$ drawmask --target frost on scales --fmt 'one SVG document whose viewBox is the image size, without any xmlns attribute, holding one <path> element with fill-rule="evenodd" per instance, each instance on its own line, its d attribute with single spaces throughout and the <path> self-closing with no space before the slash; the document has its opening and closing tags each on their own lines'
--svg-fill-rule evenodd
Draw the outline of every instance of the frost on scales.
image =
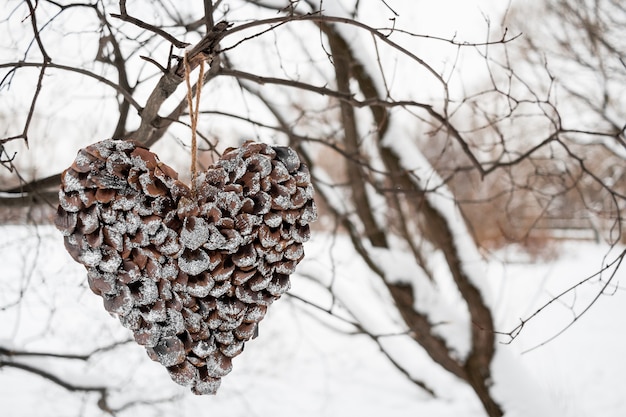
<svg viewBox="0 0 626 417">
<path fill-rule="evenodd" d="M 133 332 L 136 342 L 145 347 L 149 357 L 166 367 L 173 381 L 189 388 L 196 394 L 215 394 L 223 378 L 232 370 L 232 359 L 243 351 L 245 343 L 256 335 L 259 322 L 264 318 L 268 307 L 290 288 L 289 276 L 304 255 L 303 244 L 310 236 L 309 224 L 317 217 L 309 171 L 291 148 L 248 142 L 239 148 L 228 148 L 219 161 L 197 177 L 195 197 L 187 185 L 179 181 L 177 173 L 147 149 L 128 141 L 106 140 L 80 150 L 72 166 L 63 173 L 55 224 L 64 237 L 65 247 L 73 258 L 87 268 L 88 284 L 93 292 L 102 297 L 105 309 L 117 316 L 122 324 Z"/>
</svg>

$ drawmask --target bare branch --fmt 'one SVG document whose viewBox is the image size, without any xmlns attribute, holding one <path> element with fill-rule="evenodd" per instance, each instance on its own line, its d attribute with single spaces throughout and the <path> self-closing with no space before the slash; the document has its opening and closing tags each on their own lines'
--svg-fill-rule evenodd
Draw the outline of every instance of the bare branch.
<svg viewBox="0 0 626 417">
<path fill-rule="evenodd" d="M 158 139 L 159 135 L 154 136 L 155 132 L 159 131 L 163 133 L 162 119 L 158 113 L 165 100 L 171 96 L 184 79 L 185 67 L 181 60 L 177 66 L 173 67 L 165 74 L 160 79 L 148 99 L 144 108 L 141 113 L 141 123 L 138 129 L 130 135 L 134 140 L 145 145 L 153 143 Z M 230 23 L 223 21 L 216 24 L 211 32 L 207 34 L 192 48 L 187 53 L 191 72 L 201 61 L 206 60 L 212 61 L 216 53 L 216 48 L 230 26 Z M 213 75 L 216 68 L 212 65 L 211 70 L 206 74 L 204 82 L 208 81 Z M 184 107 L 178 106 L 177 109 L 179 115 L 183 111 Z M 169 117 L 170 121 L 175 118 Z M 170 122 L 164 125 L 169 126 Z"/>
<path fill-rule="evenodd" d="M 149 31 L 154 33 L 163 38 L 178 48 L 183 49 L 189 45 L 189 43 L 183 42 L 178 40 L 173 36 L 167 32 L 160 28 L 133 17 L 127 14 L 126 9 L 125 0 L 120 0 L 120 14 L 110 14 L 110 16 L 135 25 L 141 28 Z"/>
<path fill-rule="evenodd" d="M 519 336 L 526 324 L 533 320 L 554 303 L 558 302 L 565 296 L 573 292 L 578 288 L 595 278 L 601 277 L 607 271 L 613 269 L 609 278 L 604 283 L 601 289 L 587 306 L 580 313 L 576 314 L 571 322 L 558 332 L 545 341 L 534 347 L 527 350 L 528 352 L 545 345 L 559 336 L 568 329 L 589 310 L 589 309 L 605 292 L 608 287 L 612 284 L 617 272 L 620 267 L 622 262 L 626 256 L 626 250 L 624 250 L 612 261 L 593 274 L 585 278 L 554 296 L 547 302 L 541 306 L 525 319 L 521 319 L 519 324 L 511 330 L 507 332 L 497 331 L 493 333 L 500 335 L 506 336 L 510 339 L 501 343 L 510 344 Z"/>
<path fill-rule="evenodd" d="M 128 101 L 133 107 L 139 111 L 143 108 L 135 101 L 130 92 L 124 89 L 117 84 L 105 78 L 86 69 L 53 63 L 49 63 L 44 65 L 49 68 L 72 72 L 87 76 L 96 80 L 101 83 L 106 85 L 114 89 Z M 44 63 L 18 61 L 20 62 L 0 63 L 0 69 L 5 68 L 11 68 L 11 72 L 20 68 L 34 67 L 37 68 L 43 67 Z"/>
<path fill-rule="evenodd" d="M 79 385 L 66 381 L 58 376 L 39 368 L 23 363 L 0 360 L 0 369 L 3 367 L 19 369 L 39 376 L 48 380 L 64 388 L 69 391 L 99 392 L 104 396 L 109 388 L 102 386 Z"/>
</svg>

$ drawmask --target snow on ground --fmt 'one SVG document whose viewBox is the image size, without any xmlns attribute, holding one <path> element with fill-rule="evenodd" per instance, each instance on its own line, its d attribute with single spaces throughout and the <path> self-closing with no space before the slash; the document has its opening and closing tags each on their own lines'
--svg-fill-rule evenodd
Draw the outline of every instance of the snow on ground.
<svg viewBox="0 0 626 417">
<path fill-rule="evenodd" d="M 565 327 L 589 305 L 606 284 L 615 268 L 609 268 L 602 275 L 597 276 L 551 305 L 526 325 L 518 338 L 508 348 L 523 352 L 522 363 L 551 402 L 559 406 L 563 415 L 575 417 L 602 415 L 607 416 L 620 416 L 626 414 L 626 386 L 623 382 L 623 377 L 626 373 L 626 336 L 623 331 L 626 327 L 626 271 L 623 266 L 617 271 L 604 293 L 574 325 L 555 339 L 541 346 Z M 498 295 L 498 313 L 501 329 L 509 331 L 519 324 L 519 318 L 526 318 L 556 295 L 582 280 L 595 274 L 604 266 L 613 262 L 625 248 L 615 248 L 607 254 L 606 246 L 579 242 L 564 244 L 560 249 L 560 258 L 553 262 L 529 264 L 525 262 L 506 265 L 491 263 L 490 278 Z"/>
<path fill-rule="evenodd" d="M 431 417 L 484 415 L 471 390 L 433 365 L 420 349 L 403 336 L 389 336 L 380 340 L 413 375 L 434 385 L 438 398 L 432 398 L 393 367 L 369 336 L 349 334 L 356 329 L 342 319 L 352 320 L 348 310 L 371 308 L 373 330 L 395 332 L 401 327 L 376 283 L 368 279 L 346 241 L 318 234 L 306 245 L 307 256 L 293 278 L 292 294 L 333 310 L 340 318 L 330 316 L 291 296 L 278 300 L 260 326 L 260 334 L 234 362 L 234 371 L 225 378 L 217 397 L 197 397 L 172 382 L 164 368 L 148 359 L 143 348 L 129 342 L 95 355 L 90 361 L 48 358 L 19 358 L 23 363 L 41 365 L 43 369 L 69 381 L 89 386 L 104 385 L 118 388 L 109 401 L 114 408 L 139 400 L 145 403 L 125 408 L 118 416 L 202 415 L 257 416 L 393 416 L 422 415 Z M 626 389 L 624 385 L 626 341 L 626 294 L 622 287 L 612 288 L 570 329 L 550 343 L 520 355 L 557 333 L 572 317 L 572 307 L 579 312 L 598 291 L 602 280 L 595 278 L 538 315 L 510 345 L 501 345 L 493 374 L 519 380 L 519 395 L 511 397 L 511 386 L 506 387 L 507 392 L 499 392 L 517 411 L 509 417 L 530 415 L 524 407 L 544 401 L 544 408 L 559 416 L 576 417 L 596 415 L 619 417 L 626 412 Z M 52 227 L 4 227 L 0 227 L 0 346 L 26 350 L 83 353 L 129 338 L 129 333 L 103 310 L 100 299 L 91 293 L 85 283 L 85 271 L 66 254 L 59 235 Z M 555 294 L 599 270 L 608 248 L 590 243 L 565 243 L 560 258 L 549 262 L 502 262 L 513 257 L 510 252 L 497 252 L 487 264 L 489 280 L 494 292 L 499 330 L 509 331 Z M 93 395 L 73 394 L 36 376 L 17 369 L 0 368 L 0 415 L 10 417 L 101 416 Z M 333 299 L 324 286 L 337 289 L 340 299 Z M 615 249 L 603 262 L 608 263 L 620 253 Z M 613 279 L 625 279 L 623 269 Z M 536 398 L 537 391 L 544 395 L 543 399 Z M 368 307 L 358 303 L 367 299 Z"/>
</svg>

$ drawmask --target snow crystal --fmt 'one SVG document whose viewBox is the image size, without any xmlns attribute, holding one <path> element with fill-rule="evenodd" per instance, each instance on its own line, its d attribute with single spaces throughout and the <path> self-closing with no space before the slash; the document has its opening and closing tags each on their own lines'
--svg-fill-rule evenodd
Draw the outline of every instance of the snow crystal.
<svg viewBox="0 0 626 417">
<path fill-rule="evenodd" d="M 288 275 L 292 274 L 295 270 L 296 266 L 296 262 L 292 261 L 288 261 L 290 262 L 285 262 L 279 263 L 276 267 L 275 272 L 278 273 Z"/>
<path fill-rule="evenodd" d="M 271 199 L 270 195 L 265 192 L 261 192 L 254 195 L 250 197 L 254 201 L 253 213 L 259 215 L 263 215 L 270 212 L 272 199 Z"/>
<path fill-rule="evenodd" d="M 228 180 L 228 176 L 225 170 L 221 167 L 213 167 L 204 172 L 200 178 L 204 177 L 204 180 L 210 184 L 221 188 L 224 183 Z"/>
<path fill-rule="evenodd" d="M 87 274 L 88 282 L 90 289 L 95 293 L 99 295 L 105 294 L 108 295 L 116 295 L 119 291 L 116 285 L 116 276 L 112 274 L 108 273 L 103 274 L 95 269 L 90 269 Z"/>
<path fill-rule="evenodd" d="M 267 263 L 275 263 L 281 261 L 283 257 L 282 253 L 275 250 L 269 250 L 264 253 L 264 256 Z"/>
<path fill-rule="evenodd" d="M 235 292 L 237 298 L 245 303 L 250 304 L 268 304 L 263 298 L 261 294 L 253 291 L 249 288 L 245 286 L 237 286 Z"/>
<path fill-rule="evenodd" d="M 103 223 L 108 224 L 114 224 L 117 220 L 117 212 L 111 207 L 99 207 L 99 215 Z M 125 232 L 120 232 L 123 233 Z"/>
<path fill-rule="evenodd" d="M 300 187 L 310 185 L 311 179 L 310 174 L 307 167 L 306 171 L 302 169 L 294 174 L 293 175 L 297 185 Z"/>
<path fill-rule="evenodd" d="M 211 289 L 210 294 L 213 297 L 217 298 L 221 297 L 227 293 L 231 288 L 232 286 L 230 282 L 229 281 L 225 281 L 221 283 L 218 283 Z"/>
<path fill-rule="evenodd" d="M 79 196 L 75 194 L 73 195 L 68 195 L 61 190 L 59 193 L 59 203 L 63 210 L 70 212 L 78 212 L 83 204 L 80 201 Z"/>
<path fill-rule="evenodd" d="M 163 279 L 159 281 L 158 285 L 160 296 L 162 300 L 166 300 L 168 301 L 172 299 L 174 295 L 172 291 L 172 286 L 170 282 L 170 281 Z"/>
<path fill-rule="evenodd" d="M 292 148 L 288 147 L 284 147 L 274 146 L 273 148 L 276 153 L 276 158 L 281 161 L 287 170 L 291 173 L 296 172 L 300 166 L 300 161 L 298 156 L 296 152 Z"/>
<path fill-rule="evenodd" d="M 141 328 L 142 320 L 142 316 L 139 309 L 134 308 L 127 314 L 119 317 L 120 323 L 125 327 L 133 331 L 139 330 Z"/>
<path fill-rule="evenodd" d="M 274 247 L 276 250 L 281 252 L 286 249 L 289 245 L 293 243 L 293 239 L 290 239 L 291 235 L 291 230 L 292 228 L 289 224 L 288 227 L 282 227 L 280 230 L 279 228 L 280 232 L 281 240 Z"/>
<path fill-rule="evenodd" d="M 242 242 L 242 238 L 240 234 L 235 230 L 229 229 L 225 229 L 221 232 L 225 235 L 226 241 L 217 248 L 231 253 L 237 250 L 240 246 Z"/>
<path fill-rule="evenodd" d="M 109 190 L 116 190 L 120 191 L 126 189 L 128 185 L 126 180 L 104 171 L 100 171 L 97 175 L 92 175 L 88 178 L 99 188 Z"/>
<path fill-rule="evenodd" d="M 181 307 L 187 305 L 191 305 L 194 298 L 187 292 L 187 288 L 186 287 L 181 290 L 175 293 L 176 297 L 175 296 L 176 300 L 177 303 L 175 307 L 170 307 L 176 309 L 176 311 L 180 311 Z M 176 285 L 174 286 L 175 290 L 179 290 L 178 289 Z M 180 305 L 177 304 L 180 303 Z"/>
<path fill-rule="evenodd" d="M 93 208 L 87 209 L 89 210 L 79 212 L 78 217 L 81 221 L 82 225 L 79 230 L 85 234 L 89 234 L 93 232 L 98 229 L 99 225 L 99 220 L 96 212 Z"/>
<path fill-rule="evenodd" d="M 182 333 L 185 329 L 184 322 L 184 318 L 181 312 L 173 309 L 172 307 L 167 310 L 167 325 L 162 330 L 163 334 L 166 335 L 171 336 Z"/>
<path fill-rule="evenodd" d="M 122 196 L 112 202 L 112 208 L 115 210 L 120 211 L 128 211 L 134 208 L 136 204 L 136 201 L 133 197 L 129 198 L 126 196 Z"/>
<path fill-rule="evenodd" d="M 199 314 L 194 312 L 187 308 L 184 308 L 182 312 L 184 319 L 186 330 L 191 333 L 195 333 L 201 330 L 201 326 L 203 322 L 202 316 Z"/>
<path fill-rule="evenodd" d="M 274 274 L 275 270 L 276 267 L 272 264 L 267 263 L 264 259 L 260 259 L 258 264 L 257 267 L 257 271 L 261 274 L 265 276 L 269 276 Z"/>
<path fill-rule="evenodd" d="M 268 177 L 262 178 L 261 183 L 261 190 L 265 192 L 269 192 L 273 184 L 273 180 L 271 176 L 271 175 L 266 176 Z"/>
<path fill-rule="evenodd" d="M 153 180 L 149 172 L 145 172 L 141 174 L 140 174 L 138 178 L 139 178 L 139 182 L 141 186 L 141 190 L 146 194 L 152 197 L 156 196 L 149 192 L 149 190 L 153 188 L 154 184 Z"/>
<path fill-rule="evenodd" d="M 248 340 L 252 338 L 256 332 L 257 328 L 257 323 L 244 323 L 234 330 L 234 334 L 237 339 L 242 340 Z"/>
<path fill-rule="evenodd" d="M 230 192 L 223 192 L 219 194 L 216 202 L 218 207 L 226 211 L 233 217 L 239 212 L 243 204 L 237 193 L 232 191 Z"/>
<path fill-rule="evenodd" d="M 78 174 L 73 170 L 69 169 L 64 172 L 62 181 L 63 183 L 63 188 L 65 192 L 79 191 L 83 190 L 83 184 L 77 176 Z"/>
<path fill-rule="evenodd" d="M 118 151 L 128 151 L 136 149 L 137 146 L 132 141 L 122 140 L 116 140 L 112 139 L 110 141 Z M 126 156 L 125 154 L 122 155 Z"/>
<path fill-rule="evenodd" d="M 185 359 L 185 350 L 182 341 L 176 337 L 169 337 L 161 340 L 152 348 L 157 355 L 158 361 L 164 366 L 168 367 L 182 363 Z"/>
<path fill-rule="evenodd" d="M 297 261 L 300 260 L 304 255 L 303 245 L 298 243 L 295 243 L 291 245 L 284 251 L 284 255 L 286 259 Z"/>
<path fill-rule="evenodd" d="M 310 200 L 313 200 L 315 192 L 313 185 L 309 183 L 309 184 L 306 185 L 306 187 L 299 187 L 300 190 L 303 190 L 304 194 L 305 197 Z"/>
<path fill-rule="evenodd" d="M 219 352 L 214 352 L 206 358 L 206 363 L 207 373 L 209 376 L 218 378 L 227 375 L 232 369 L 232 364 L 230 359 Z"/>
<path fill-rule="evenodd" d="M 282 218 L 279 214 L 274 212 L 271 212 L 264 215 L 264 223 L 268 225 L 269 227 L 274 228 L 280 226 L 282 222 Z"/>
<path fill-rule="evenodd" d="M 246 305 L 240 301 L 236 299 L 217 299 L 217 310 L 220 316 L 224 319 L 229 319 L 235 317 L 239 317 L 244 314 L 246 309 Z"/>
<path fill-rule="evenodd" d="M 222 323 L 222 319 L 219 316 L 217 311 L 213 310 L 209 315 L 209 316 L 206 322 L 209 328 L 213 330 L 217 329 L 220 325 Z"/>
<path fill-rule="evenodd" d="M 199 248 L 209 240 L 210 232 L 207 222 L 203 219 L 199 217 L 191 217 L 189 218 L 185 218 L 180 235 L 180 240 L 183 245 L 191 250 L 195 250 Z"/>
<path fill-rule="evenodd" d="M 234 342 L 235 338 L 232 332 L 230 331 L 217 331 L 213 333 L 213 334 L 216 341 L 217 342 L 223 345 L 228 345 Z"/>
<path fill-rule="evenodd" d="M 212 395 L 216 393 L 219 388 L 221 383 L 220 379 L 206 378 L 199 382 L 194 386 L 192 390 L 195 394 L 202 395 Z"/>
<path fill-rule="evenodd" d="M 97 152 L 99 154 L 104 158 L 108 158 L 111 154 L 111 150 L 115 148 L 115 142 L 112 140 L 108 139 L 97 143 L 93 145 L 91 145 Z"/>
<path fill-rule="evenodd" d="M 244 160 L 238 155 L 227 159 L 221 159 L 218 164 L 225 169 L 224 170 L 231 174 L 230 175 L 231 181 L 235 181 L 243 176 L 246 171 L 246 164 Z"/>
<path fill-rule="evenodd" d="M 178 257 L 178 265 L 181 270 L 186 273 L 190 275 L 198 275 L 203 272 L 207 270 L 209 266 L 209 257 L 205 251 L 200 249 L 193 251 L 185 251 L 182 256 Z"/>
<path fill-rule="evenodd" d="M 249 244 L 240 248 L 238 252 L 232 257 L 233 263 L 237 266 L 241 268 L 245 268 L 250 267 L 255 265 L 257 258 L 256 252 L 251 244 Z"/>
<path fill-rule="evenodd" d="M 178 269 L 171 261 L 162 266 L 161 277 L 168 280 L 173 280 L 177 277 L 178 273 Z"/>
<path fill-rule="evenodd" d="M 115 249 L 120 252 L 123 250 L 123 238 L 122 234 L 117 231 L 109 226 L 104 226 L 103 231 L 105 242 Z"/>
<path fill-rule="evenodd" d="M 87 249 L 80 254 L 78 258 L 79 262 L 80 262 L 86 266 L 90 267 L 94 267 L 99 264 L 102 259 L 102 255 L 100 249 Z"/>
<path fill-rule="evenodd" d="M 271 294 L 277 297 L 287 292 L 291 288 L 291 283 L 288 275 L 277 274 L 275 279 L 270 282 L 267 287 L 267 291 Z"/>
<path fill-rule="evenodd" d="M 192 352 L 197 356 L 201 358 L 205 358 L 217 350 L 213 337 L 209 338 L 211 339 L 197 341 L 192 347 Z"/>
<path fill-rule="evenodd" d="M 224 229 L 231 229 L 235 228 L 235 222 L 233 218 L 227 217 L 221 217 L 216 223 L 215 221 L 215 226 L 217 226 L 219 230 Z"/>
<path fill-rule="evenodd" d="M 133 166 L 142 171 L 147 171 L 148 169 L 146 163 L 146 161 L 142 158 L 136 155 L 135 155 L 131 157 L 131 159 Z"/>
<path fill-rule="evenodd" d="M 167 318 L 167 312 L 164 301 L 158 300 L 155 305 L 149 308 L 147 312 L 143 313 L 142 312 L 142 316 L 147 322 L 152 323 L 164 322 Z"/>
<path fill-rule="evenodd" d="M 253 305 L 248 307 L 244 320 L 245 322 L 252 323 L 252 322 L 257 323 L 262 320 L 265 316 L 267 311 L 267 307 L 262 305 Z"/>
<path fill-rule="evenodd" d="M 243 316 L 236 318 L 231 318 L 223 320 L 221 324 L 219 325 L 218 329 L 221 331 L 226 332 L 230 332 L 232 331 L 241 325 L 243 321 Z"/>
<path fill-rule="evenodd" d="M 150 206 L 148 210 L 155 214 L 162 215 L 164 216 L 167 205 L 166 203 L 170 200 L 166 197 L 160 196 L 158 196 L 151 201 Z"/>
<path fill-rule="evenodd" d="M 142 327 L 138 330 L 134 332 L 134 338 L 137 343 L 146 347 L 154 347 L 159 341 L 161 337 L 161 326 L 154 324 L 150 324 L 146 327 Z"/>
<path fill-rule="evenodd" d="M 232 343 L 221 347 L 220 350 L 224 355 L 231 358 L 236 356 L 240 354 L 243 350 L 244 346 L 244 342 L 239 340 Z"/>
<path fill-rule="evenodd" d="M 91 164 L 91 158 L 82 148 L 78 153 L 75 159 L 75 163 L 77 167 L 78 168 L 83 171 L 85 171 L 87 167 Z"/>
<path fill-rule="evenodd" d="M 291 208 L 291 199 L 289 195 L 277 195 L 272 199 L 272 203 L 271 205 L 273 209 L 280 210 L 286 210 L 290 208 Z"/>
<path fill-rule="evenodd" d="M 264 248 L 270 248 L 278 244 L 280 239 L 280 234 L 279 230 L 272 230 L 266 227 L 260 227 L 258 234 L 259 241 Z"/>
<path fill-rule="evenodd" d="M 214 287 L 215 283 L 212 279 L 208 279 L 205 283 L 193 285 L 188 284 L 187 289 L 188 294 L 195 297 L 199 298 L 203 298 L 209 295 L 211 289 Z"/>
<path fill-rule="evenodd" d="M 112 172 L 118 172 L 120 167 L 125 168 L 122 170 L 129 170 L 131 163 L 131 159 L 124 153 L 115 153 L 110 156 L 107 160 L 105 165 L 107 171 Z M 122 171 L 118 173 L 123 174 Z"/>
<path fill-rule="evenodd" d="M 165 255 L 172 256 L 178 253 L 182 248 L 182 247 L 178 241 L 178 236 L 173 230 L 169 229 L 167 231 L 167 237 L 163 244 L 160 246 L 158 248 L 161 253 Z"/>
<path fill-rule="evenodd" d="M 161 222 L 159 222 L 159 224 L 158 228 L 150 238 L 150 243 L 151 243 L 157 246 L 162 245 L 165 241 L 165 240 L 168 236 L 168 228 Z"/>
<path fill-rule="evenodd" d="M 249 285 L 251 290 L 254 291 L 260 291 L 266 288 L 270 281 L 271 281 L 272 277 L 271 275 L 264 275 L 258 274 L 248 281 L 248 285 Z"/>
<path fill-rule="evenodd" d="M 122 259 L 119 254 L 115 250 L 111 248 L 112 249 L 102 248 L 102 260 L 98 263 L 98 268 L 104 272 L 112 273 L 117 271 L 120 266 L 122 262 Z"/>
<path fill-rule="evenodd" d="M 176 198 L 184 196 L 190 196 L 190 191 L 189 187 L 180 181 L 176 180 L 170 185 L 169 189 L 170 195 Z"/>
<path fill-rule="evenodd" d="M 272 167 L 271 158 L 265 155 L 259 154 L 252 155 L 246 160 L 247 164 L 247 169 L 252 172 L 258 173 L 261 177 L 265 177 L 271 173 Z"/>
<path fill-rule="evenodd" d="M 282 216 L 284 221 L 289 224 L 293 225 L 300 217 L 300 212 L 297 210 L 292 210 L 294 209 L 290 210 L 286 210 L 283 214 Z"/>
<path fill-rule="evenodd" d="M 137 231 L 143 224 L 138 214 L 134 212 L 130 211 L 126 213 L 123 218 L 120 212 L 120 220 L 124 219 L 124 224 L 126 231 L 121 233 L 128 233 L 134 235 Z"/>
<path fill-rule="evenodd" d="M 250 271 L 245 271 L 238 269 L 236 269 L 233 274 L 232 282 L 234 285 L 239 286 L 243 284 L 249 280 L 255 273 L 254 269 Z"/>
<path fill-rule="evenodd" d="M 154 216 L 148 216 L 141 219 L 140 226 L 144 233 L 148 235 L 154 235 L 157 231 L 162 225 L 162 220 L 160 217 L 152 215 Z"/>
<path fill-rule="evenodd" d="M 141 278 L 142 276 L 138 266 L 132 261 L 123 261 L 123 269 L 126 273 L 128 275 L 123 282 L 127 283 L 126 284 L 135 282 Z M 120 281 L 122 281 L 121 279 L 120 277 Z"/>
<path fill-rule="evenodd" d="M 135 302 L 138 305 L 148 305 L 154 303 L 159 297 L 157 285 L 153 280 L 148 278 L 143 278 L 135 284 L 138 285 L 137 292 L 134 292 Z"/>
<path fill-rule="evenodd" d="M 230 264 L 230 266 L 224 266 L 223 264 L 218 266 L 212 271 L 211 275 L 214 280 L 220 282 L 220 281 L 224 281 L 230 278 L 233 273 L 235 269 L 235 268 L 234 264 Z"/>
<path fill-rule="evenodd" d="M 295 179 L 291 176 L 290 178 L 283 183 L 282 182 L 282 187 L 284 187 L 284 189 L 289 195 L 293 195 L 296 191 L 298 187 L 297 187 Z"/>
<path fill-rule="evenodd" d="M 306 225 L 317 220 L 317 212 L 315 204 L 313 200 L 312 201 L 311 199 L 310 204 L 307 205 L 302 213 L 301 219 L 300 222 L 301 225 Z"/>
<path fill-rule="evenodd" d="M 261 223 L 261 219 L 259 216 L 253 215 L 246 213 L 242 213 L 237 215 L 235 219 L 235 223 L 236 227 L 242 235 L 250 235 L 253 231 L 255 226 Z"/>
<path fill-rule="evenodd" d="M 292 177 L 286 168 L 281 161 L 274 160 L 272 162 L 273 166 L 273 170 L 269 177 L 275 183 L 280 183 L 287 180 Z"/>
<path fill-rule="evenodd" d="M 193 386 L 196 382 L 199 377 L 199 373 L 197 368 L 193 364 L 188 361 L 184 361 L 177 365 L 168 368 L 169 373 L 172 380 L 178 384 L 184 386 Z"/>
<path fill-rule="evenodd" d="M 117 314 L 121 316 L 127 315 L 131 311 L 133 307 L 133 299 L 131 295 L 130 290 L 125 286 L 119 287 L 120 293 L 114 296 L 103 295 L 103 302 L 106 310 L 113 314 Z"/>
</svg>

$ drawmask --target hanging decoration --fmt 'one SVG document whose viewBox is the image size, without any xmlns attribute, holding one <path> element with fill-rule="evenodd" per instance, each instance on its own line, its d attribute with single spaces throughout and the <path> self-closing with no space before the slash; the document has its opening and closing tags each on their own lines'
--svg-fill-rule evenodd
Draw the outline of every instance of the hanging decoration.
<svg viewBox="0 0 626 417">
<path fill-rule="evenodd" d="M 177 179 L 177 173 L 159 160 L 154 153 L 130 141 L 106 140 L 80 150 L 74 164 L 63 173 L 56 227 L 64 234 L 65 246 L 72 257 L 87 268 L 88 283 L 92 291 L 103 298 L 105 309 L 118 317 L 122 324 L 133 332 L 135 340 L 146 348 L 149 357 L 165 366 L 176 383 L 189 386 L 195 394 L 214 394 L 219 387 L 220 379 L 231 371 L 233 358 L 242 352 L 245 342 L 254 336 L 270 305 L 290 288 L 289 278 L 304 255 L 302 244 L 310 238 L 309 224 L 316 219 L 313 191 L 308 170 L 292 149 L 251 142 L 226 150 L 219 161 L 195 178 L 195 196 L 190 187 Z"/>
</svg>

